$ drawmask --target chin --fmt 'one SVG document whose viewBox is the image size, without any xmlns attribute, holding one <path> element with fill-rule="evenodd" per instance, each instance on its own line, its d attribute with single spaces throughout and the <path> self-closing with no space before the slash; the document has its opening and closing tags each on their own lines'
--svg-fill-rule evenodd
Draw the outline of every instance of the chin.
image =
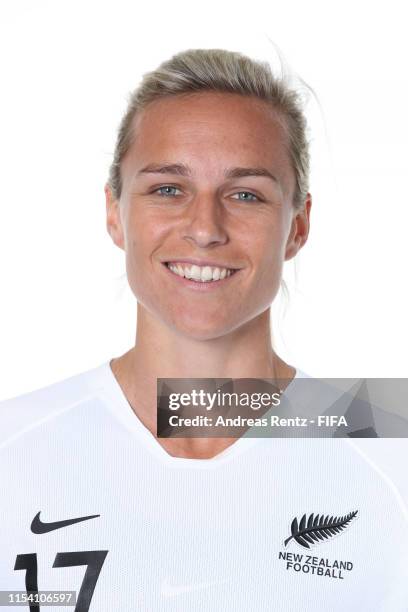
<svg viewBox="0 0 408 612">
<path fill-rule="evenodd" d="M 216 339 L 226 335 L 238 327 L 240 325 L 231 325 L 231 322 L 228 323 L 217 320 L 217 321 L 207 321 L 200 319 L 185 321 L 178 319 L 177 322 L 171 321 L 171 329 L 183 337 L 195 340 L 199 340 L 203 341 Z"/>
</svg>

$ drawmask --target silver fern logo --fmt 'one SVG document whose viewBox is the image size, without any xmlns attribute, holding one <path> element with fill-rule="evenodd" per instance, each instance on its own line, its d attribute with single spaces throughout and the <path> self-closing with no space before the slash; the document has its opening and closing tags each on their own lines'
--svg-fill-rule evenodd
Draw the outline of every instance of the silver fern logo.
<svg viewBox="0 0 408 612">
<path fill-rule="evenodd" d="M 296 517 L 293 520 L 291 526 L 291 534 L 284 542 L 285 548 L 292 538 L 301 546 L 310 550 L 310 545 L 314 545 L 322 542 L 340 533 L 349 526 L 351 522 L 356 516 L 358 512 L 357 510 L 341 517 L 327 516 L 311 513 L 308 518 L 305 513 L 299 523 Z"/>
</svg>

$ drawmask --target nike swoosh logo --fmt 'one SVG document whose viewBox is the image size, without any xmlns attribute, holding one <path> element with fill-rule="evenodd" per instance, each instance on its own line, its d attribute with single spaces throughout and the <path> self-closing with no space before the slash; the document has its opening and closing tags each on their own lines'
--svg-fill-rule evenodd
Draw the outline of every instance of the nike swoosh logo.
<svg viewBox="0 0 408 612">
<path fill-rule="evenodd" d="M 41 510 L 34 518 L 31 524 L 31 531 L 35 534 L 42 534 L 50 532 L 76 523 L 95 518 L 101 515 L 93 515 L 71 519 L 60 521 L 45 523 L 41 521 L 40 516 Z"/>
</svg>

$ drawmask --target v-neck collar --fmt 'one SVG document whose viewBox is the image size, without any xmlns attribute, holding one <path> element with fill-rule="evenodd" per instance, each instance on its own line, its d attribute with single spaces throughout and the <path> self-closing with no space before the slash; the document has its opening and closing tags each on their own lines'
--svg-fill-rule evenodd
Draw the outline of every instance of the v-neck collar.
<svg viewBox="0 0 408 612">
<path fill-rule="evenodd" d="M 250 438 L 242 437 L 238 438 L 229 446 L 214 457 L 207 459 L 202 459 L 178 457 L 169 454 L 165 448 L 159 443 L 154 435 L 142 422 L 132 408 L 125 395 L 110 366 L 110 360 L 99 366 L 96 370 L 102 379 L 102 390 L 108 397 L 107 405 L 115 417 L 120 420 L 123 425 L 140 440 L 149 451 L 161 461 L 168 465 L 183 468 L 212 469 L 240 455 L 260 442 L 260 438 Z M 308 376 L 297 369 L 294 377 L 287 387 L 285 391 L 289 389 L 295 379 Z"/>
</svg>

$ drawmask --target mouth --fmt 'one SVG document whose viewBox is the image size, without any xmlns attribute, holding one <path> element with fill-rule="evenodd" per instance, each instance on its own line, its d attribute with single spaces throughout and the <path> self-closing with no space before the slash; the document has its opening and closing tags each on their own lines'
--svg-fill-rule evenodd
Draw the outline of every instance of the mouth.
<svg viewBox="0 0 408 612">
<path fill-rule="evenodd" d="M 166 269 L 177 279 L 185 284 L 199 288 L 204 288 L 223 285 L 231 279 L 241 268 L 228 268 L 223 266 L 207 265 L 199 265 L 186 262 L 170 261 L 172 262 L 162 262 Z"/>
</svg>

